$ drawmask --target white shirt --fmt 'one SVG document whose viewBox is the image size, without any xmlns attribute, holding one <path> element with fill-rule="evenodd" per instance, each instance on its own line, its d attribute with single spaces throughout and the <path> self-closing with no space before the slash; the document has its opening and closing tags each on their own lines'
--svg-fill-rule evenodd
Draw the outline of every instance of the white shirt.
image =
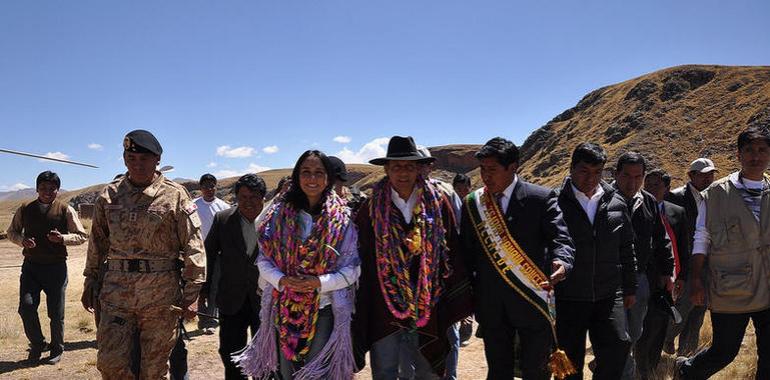
<svg viewBox="0 0 770 380">
<path fill-rule="evenodd" d="M 707 211 L 706 201 L 701 197 L 698 203 L 698 214 L 696 220 L 696 224 L 693 242 L 693 246 L 692 255 L 700 254 L 706 256 L 711 242 L 710 235 L 706 225 Z M 742 184 L 739 175 L 740 172 L 737 172 L 730 174 L 729 179 L 737 189 L 749 188 L 752 189 L 762 189 L 764 185 L 763 181 L 754 181 L 743 178 Z"/>
<path fill-rule="evenodd" d="M 319 306 L 322 308 L 331 304 L 331 292 L 348 287 L 356 282 L 360 275 L 360 263 L 353 265 L 340 268 L 335 272 L 328 273 L 318 276 L 321 285 Z M 279 285 L 281 278 L 286 275 L 260 252 L 257 261 L 257 265 L 260 273 L 259 286 L 264 290 L 267 282 L 276 289 L 282 291 L 283 287 Z M 300 211 L 298 215 L 300 219 L 301 237 L 305 241 L 312 231 L 313 221 L 312 216 L 304 211 Z M 357 230 L 354 223 L 351 222 L 345 232 L 343 237 L 343 241 L 339 248 L 348 247 L 357 248 Z M 345 254 L 340 252 L 341 255 Z"/>
<path fill-rule="evenodd" d="M 518 176 L 514 175 L 512 182 L 503 190 L 501 199 L 500 200 L 500 205 L 502 208 L 502 213 L 505 214 L 508 208 L 512 195 L 514 189 L 516 185 L 518 180 Z"/>
<path fill-rule="evenodd" d="M 407 224 L 411 223 L 414 208 L 418 200 L 417 197 L 417 192 L 413 189 L 410 196 L 407 200 L 403 200 L 395 190 L 391 186 L 391 196 L 392 202 L 401 212 L 404 219 Z"/>
<path fill-rule="evenodd" d="M 571 185 L 574 194 L 576 198 L 586 213 L 588 217 L 591 224 L 593 225 L 598 208 L 601 198 L 605 193 L 601 185 L 598 185 L 594 195 L 590 198 L 578 189 L 573 185 Z"/>
<path fill-rule="evenodd" d="M 207 202 L 202 196 L 193 200 L 197 207 L 198 214 L 201 221 L 201 228 L 202 238 L 205 239 L 213 223 L 214 216 L 217 212 L 228 209 L 231 207 L 226 201 L 216 198 L 211 202 Z"/>
</svg>

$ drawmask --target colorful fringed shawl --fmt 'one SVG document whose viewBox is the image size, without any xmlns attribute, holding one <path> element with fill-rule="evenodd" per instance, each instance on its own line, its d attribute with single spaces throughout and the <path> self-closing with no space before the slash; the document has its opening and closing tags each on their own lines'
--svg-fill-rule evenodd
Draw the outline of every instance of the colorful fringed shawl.
<svg viewBox="0 0 770 380">
<path fill-rule="evenodd" d="M 350 323 L 354 300 L 354 290 L 350 287 L 335 291 L 331 295 L 334 318 L 334 328 L 329 340 L 319 354 L 311 358 L 306 358 L 316 332 L 315 328 L 319 312 L 319 292 L 296 292 L 287 288 L 280 291 L 269 285 L 263 294 L 260 314 L 261 324 L 259 330 L 246 348 L 232 357 L 245 374 L 259 379 L 265 378 L 278 369 L 277 350 L 280 349 L 285 358 L 294 361 L 310 360 L 295 374 L 294 379 L 315 379 L 322 378 L 347 379 L 352 378 L 354 365 L 351 348 Z M 303 242 L 299 222 L 298 210 L 281 198 L 268 209 L 265 219 L 258 227 L 260 253 L 272 261 L 283 273 L 290 276 L 301 275 L 317 276 L 335 271 L 339 268 L 358 263 L 358 255 L 338 251 L 347 228 L 352 228 L 349 211 L 340 197 L 331 191 L 326 194 L 321 214 L 313 224 L 310 234 Z M 276 348 L 276 329 L 278 337 L 278 347 Z"/>
<path fill-rule="evenodd" d="M 448 246 L 446 240 L 446 232 L 441 213 L 442 194 L 436 186 L 420 177 L 414 190 L 417 192 L 418 201 L 413 211 L 412 228 L 405 232 L 400 211 L 392 203 L 391 186 L 387 177 L 374 186 L 370 209 L 375 237 L 376 260 L 377 274 L 383 296 L 389 311 L 395 318 L 408 321 L 414 327 L 424 327 L 430 319 L 431 309 L 437 302 L 442 289 L 442 280 L 450 275 L 448 264 Z M 419 260 L 417 278 L 412 278 L 411 266 L 414 260 Z"/>
</svg>

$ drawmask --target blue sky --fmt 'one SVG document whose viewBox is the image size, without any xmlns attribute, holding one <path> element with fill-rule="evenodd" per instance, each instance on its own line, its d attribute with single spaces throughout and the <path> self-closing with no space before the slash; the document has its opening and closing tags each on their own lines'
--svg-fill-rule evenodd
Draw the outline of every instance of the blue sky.
<svg viewBox="0 0 770 380">
<path fill-rule="evenodd" d="M 121 139 L 131 129 L 148 129 L 157 135 L 165 150 L 161 163 L 177 167 L 171 177 L 197 178 L 206 171 L 225 177 L 250 171 L 291 166 L 302 151 L 313 147 L 342 157 L 349 162 L 364 161 L 383 153 L 385 138 L 395 134 L 413 135 L 419 144 L 481 143 L 500 134 L 520 144 L 532 132 L 595 88 L 625 80 L 666 67 L 683 64 L 770 65 L 770 2 L 764 1 L 458 1 L 226 1 L 19 1 L 0 1 L 0 147 L 66 157 L 99 165 L 100 169 L 89 169 L 0 154 L 0 191 L 32 185 L 38 172 L 49 169 L 60 173 L 64 188 L 73 189 L 106 181 L 122 170 Z"/>
</svg>

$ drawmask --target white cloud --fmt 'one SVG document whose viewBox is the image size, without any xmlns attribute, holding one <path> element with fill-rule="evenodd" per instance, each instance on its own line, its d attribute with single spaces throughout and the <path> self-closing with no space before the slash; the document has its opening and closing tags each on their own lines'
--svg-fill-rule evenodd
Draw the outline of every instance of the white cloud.
<svg viewBox="0 0 770 380">
<path fill-rule="evenodd" d="M 56 151 L 58 152 L 49 152 L 44 155 L 45 157 L 63 160 L 69 160 L 69 156 L 66 154 Z M 49 160 L 39 159 L 38 160 L 38 161 L 43 162 L 50 162 Z"/>
<path fill-rule="evenodd" d="M 346 147 L 335 154 L 338 157 L 346 163 L 368 163 L 369 160 L 385 156 L 387 145 L 390 139 L 385 137 L 379 137 L 367 143 L 361 148 L 357 152 L 353 151 Z"/>
<path fill-rule="evenodd" d="M 340 135 L 333 138 L 333 141 L 339 143 L 343 144 L 347 144 L 351 142 L 353 140 L 348 136 L 344 136 Z"/>
<path fill-rule="evenodd" d="M 274 145 L 270 146 L 268 146 L 263 148 L 262 151 L 267 154 L 274 154 L 278 152 L 279 150 L 278 146 Z"/>
<path fill-rule="evenodd" d="M 206 165 L 207 168 L 213 168 L 217 167 L 217 163 L 215 162 L 211 162 Z"/>
<path fill-rule="evenodd" d="M 17 191 L 30 188 L 32 187 L 22 183 L 16 183 L 16 184 L 9 186 L 4 185 L 0 186 L 0 191 Z"/>
<path fill-rule="evenodd" d="M 218 171 L 212 174 L 218 178 L 225 178 L 239 176 L 249 173 L 257 173 L 271 169 L 270 167 L 262 166 L 254 163 L 250 163 L 249 166 L 241 170 L 225 169 Z"/>
<path fill-rule="evenodd" d="M 103 150 L 103 146 L 101 144 L 95 143 L 91 143 L 90 145 L 89 143 L 87 147 L 92 150 L 102 151 Z"/>
<path fill-rule="evenodd" d="M 233 148 L 227 145 L 217 147 L 216 152 L 217 156 L 222 156 L 230 158 L 243 158 L 252 156 L 255 150 L 253 147 L 244 146 Z"/>
</svg>

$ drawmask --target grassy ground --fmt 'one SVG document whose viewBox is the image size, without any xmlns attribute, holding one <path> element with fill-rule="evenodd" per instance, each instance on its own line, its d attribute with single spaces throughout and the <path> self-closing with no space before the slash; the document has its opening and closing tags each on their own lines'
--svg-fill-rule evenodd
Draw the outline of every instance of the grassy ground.
<svg viewBox="0 0 770 380">
<path fill-rule="evenodd" d="M 17 311 L 19 278 L 21 259 L 20 249 L 4 239 L 0 243 L 0 379 L 38 379 L 45 378 L 94 379 L 100 378 L 96 365 L 95 333 L 92 315 L 83 310 L 79 301 L 83 283 L 82 270 L 85 259 L 85 245 L 70 249 L 69 276 L 65 310 L 65 352 L 63 360 L 57 365 L 43 365 L 28 367 L 22 362 L 26 357 L 27 343 Z M 190 379 L 223 379 L 223 368 L 217 351 L 218 343 L 217 335 L 201 335 L 199 331 L 195 331 L 195 322 L 187 326 L 194 340 L 188 343 L 189 355 Z M 756 366 L 756 352 L 753 326 L 749 327 L 738 358 L 728 367 L 712 378 L 733 380 L 753 378 Z M 458 373 L 460 379 L 483 379 L 486 375 L 486 364 L 484 359 L 483 344 L 479 339 L 473 338 L 470 345 L 461 349 Z M 656 379 L 670 379 L 674 358 L 664 354 Z M 49 337 L 45 301 L 40 307 L 41 322 L 45 335 Z M 710 341 L 710 321 L 707 317 L 701 336 L 701 342 L 707 345 Z M 368 367 L 356 376 L 357 380 L 371 379 Z M 590 378 L 591 372 L 585 369 L 586 378 Z"/>
</svg>

